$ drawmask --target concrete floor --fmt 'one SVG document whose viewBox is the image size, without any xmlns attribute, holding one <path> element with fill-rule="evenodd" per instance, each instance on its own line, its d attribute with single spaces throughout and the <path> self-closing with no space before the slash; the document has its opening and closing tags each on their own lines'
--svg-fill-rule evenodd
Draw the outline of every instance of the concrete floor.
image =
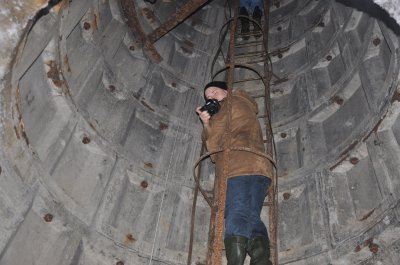
<svg viewBox="0 0 400 265">
<path fill-rule="evenodd" d="M 125 22 L 117 1 L 65 1 L 39 20 L 27 34 L 33 16 L 47 1 L 14 1 L 0 2 L 0 133 L 0 265 L 38 264 L 92 265 L 125 264 L 186 264 L 194 183 L 192 173 L 193 163 L 199 158 L 201 146 L 201 125 L 193 109 L 203 103 L 202 86 L 210 80 L 211 63 L 218 46 L 219 29 L 224 23 L 224 1 L 213 1 L 154 44 L 164 60 L 155 65 L 145 56 Z M 400 10 L 394 1 L 374 1 L 389 11 L 390 16 L 371 1 L 317 0 L 286 0 L 272 6 L 269 43 L 274 72 L 283 82 L 274 77 L 271 85 L 272 121 L 277 151 L 279 183 L 279 264 L 314 265 L 400 265 L 400 124 L 399 55 Z M 155 5 L 135 0 L 141 23 L 147 33 L 154 29 L 186 1 L 157 1 Z M 210 207 L 199 197 L 192 264 L 201 265 L 205 262 Z M 210 188 L 214 177 L 211 163 L 205 162 L 201 183 Z M 261 84 L 248 82 L 244 87 L 254 96 L 261 92 Z M 239 77 L 252 77 L 248 73 L 237 71 Z M 267 221 L 266 208 L 261 215 Z M 260 100 L 260 111 L 262 116 L 263 106 Z"/>
</svg>

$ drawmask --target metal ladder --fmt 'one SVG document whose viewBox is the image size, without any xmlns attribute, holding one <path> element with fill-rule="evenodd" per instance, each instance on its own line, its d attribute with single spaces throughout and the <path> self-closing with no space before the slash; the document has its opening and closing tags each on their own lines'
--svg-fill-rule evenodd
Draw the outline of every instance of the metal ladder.
<svg viewBox="0 0 400 265">
<path fill-rule="evenodd" d="M 263 128 L 263 132 L 266 154 L 271 158 L 276 157 L 271 124 L 270 97 L 270 93 L 269 84 L 272 77 L 272 64 L 268 54 L 268 29 L 270 0 L 264 0 L 264 16 L 260 25 L 250 18 L 250 24 L 254 27 L 261 27 L 262 35 L 258 40 L 252 32 L 247 36 L 249 40 L 244 40 L 243 35 L 238 30 L 239 19 L 248 19 L 239 15 L 238 0 L 228 2 L 234 2 L 234 6 L 227 9 L 234 12 L 234 16 L 228 16 L 228 21 L 222 26 L 220 38 L 221 45 L 214 59 L 213 66 L 217 60 L 224 60 L 225 66 L 214 73 L 212 68 L 211 72 L 212 79 L 216 78 L 219 74 L 226 72 L 226 78 L 229 88 L 236 87 L 240 87 L 247 92 L 256 100 L 259 105 L 263 105 L 263 111 L 259 112 L 258 118 L 265 122 L 260 122 Z M 213 195 L 211 197 L 200 185 L 201 166 L 200 162 L 211 154 L 204 154 L 204 145 L 202 148 L 202 155 L 196 164 L 194 173 L 195 177 L 196 185 L 193 203 L 192 216 L 191 234 L 188 259 L 188 265 L 190 265 L 193 245 L 193 235 L 195 210 L 198 192 L 200 191 L 211 208 L 211 214 L 209 230 L 208 251 L 206 265 L 220 265 L 222 261 L 224 216 L 224 210 L 226 194 L 227 175 L 215 179 Z M 269 235 L 270 241 L 271 259 L 274 265 L 278 265 L 277 227 L 278 219 L 277 190 L 277 178 L 275 171 L 268 193 L 267 200 L 263 205 L 268 207 L 269 221 Z M 226 59 L 221 47 L 229 28 L 229 36 L 230 34 L 228 53 Z M 230 150 L 226 150 L 230 140 L 228 140 L 225 147 L 217 152 L 223 152 L 222 157 L 227 157 Z M 228 89 L 227 105 L 230 106 L 230 97 L 231 89 Z"/>
</svg>

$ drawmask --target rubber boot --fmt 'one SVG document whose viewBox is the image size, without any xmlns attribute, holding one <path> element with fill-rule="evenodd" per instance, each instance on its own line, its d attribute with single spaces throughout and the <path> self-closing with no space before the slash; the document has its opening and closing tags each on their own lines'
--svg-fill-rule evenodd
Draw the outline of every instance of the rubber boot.
<svg viewBox="0 0 400 265">
<path fill-rule="evenodd" d="M 257 5 L 254 9 L 252 16 L 255 21 L 261 26 L 261 20 L 262 12 L 261 10 Z M 258 26 L 253 23 L 254 27 L 253 31 L 255 35 L 256 40 L 257 39 L 261 37 L 261 30 Z"/>
<path fill-rule="evenodd" d="M 240 19 L 241 23 L 241 30 L 242 38 L 245 40 L 247 40 L 251 37 L 249 36 L 250 30 L 250 24 L 249 20 L 245 18 L 242 18 Z M 241 7 L 240 10 L 239 15 L 248 17 L 249 15 L 247 10 L 245 7 Z"/>
<path fill-rule="evenodd" d="M 272 263 L 269 258 L 270 258 L 270 253 L 269 242 L 268 238 L 262 236 L 258 236 L 248 241 L 247 250 L 248 253 L 251 258 L 250 263 L 250 265 L 272 265 Z"/>
<path fill-rule="evenodd" d="M 246 257 L 246 248 L 248 241 L 249 240 L 245 237 L 241 236 L 231 236 L 224 239 L 225 246 L 227 262 L 227 265 L 243 265 Z"/>
</svg>

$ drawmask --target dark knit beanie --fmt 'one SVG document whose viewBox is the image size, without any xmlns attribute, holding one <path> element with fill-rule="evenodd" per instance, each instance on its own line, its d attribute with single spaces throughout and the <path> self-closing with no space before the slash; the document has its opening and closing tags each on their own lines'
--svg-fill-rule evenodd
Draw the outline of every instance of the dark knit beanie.
<svg viewBox="0 0 400 265">
<path fill-rule="evenodd" d="M 205 92 L 207 88 L 212 87 L 216 87 L 226 90 L 228 89 L 227 84 L 226 82 L 220 81 L 214 81 L 207 83 L 204 89 L 204 99 L 205 97 Z"/>
</svg>

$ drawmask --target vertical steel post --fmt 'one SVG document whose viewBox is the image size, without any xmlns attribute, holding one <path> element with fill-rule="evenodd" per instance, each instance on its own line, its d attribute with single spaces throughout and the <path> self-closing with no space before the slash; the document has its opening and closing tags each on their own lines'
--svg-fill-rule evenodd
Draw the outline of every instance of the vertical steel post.
<svg viewBox="0 0 400 265">
<path fill-rule="evenodd" d="M 234 77 L 235 61 L 235 34 L 237 25 L 238 13 L 238 0 L 234 0 L 233 8 L 234 12 L 234 17 L 230 24 L 230 37 L 227 66 L 229 66 L 227 78 L 228 92 L 226 103 L 228 116 L 224 138 L 224 142 L 222 156 L 223 170 L 221 176 L 217 176 L 218 178 L 217 184 L 218 188 L 215 188 L 214 194 L 215 194 L 214 200 L 216 203 L 215 207 L 212 211 L 212 217 L 210 223 L 210 232 L 212 232 L 212 237 L 209 241 L 209 252 L 207 258 L 207 265 L 221 265 L 222 261 L 222 255 L 223 241 L 225 206 L 226 201 L 227 181 L 228 176 L 227 175 L 228 170 L 227 166 L 230 156 L 231 134 L 231 121 L 232 99 L 231 101 Z"/>
<path fill-rule="evenodd" d="M 277 229 L 278 223 L 278 203 L 277 197 L 278 193 L 277 184 L 277 176 L 276 172 L 271 176 L 272 184 L 269 190 L 268 196 L 269 214 L 269 230 L 270 246 L 270 250 L 272 261 L 274 265 L 278 265 L 278 244 L 277 239 L 278 233 Z M 274 157 L 273 142 L 273 134 L 271 126 L 271 114 L 270 93 L 270 89 L 269 85 L 272 77 L 272 65 L 269 65 L 270 61 L 268 58 L 264 64 L 264 71 L 263 82 L 265 86 L 265 107 L 266 117 L 265 119 L 266 135 L 267 142 L 266 147 L 266 152 L 268 156 Z M 265 53 L 267 57 L 269 56 L 268 51 L 269 18 L 270 4 L 270 0 L 264 0 L 264 15 L 265 19 L 263 29 L 263 40 L 265 49 Z"/>
</svg>

